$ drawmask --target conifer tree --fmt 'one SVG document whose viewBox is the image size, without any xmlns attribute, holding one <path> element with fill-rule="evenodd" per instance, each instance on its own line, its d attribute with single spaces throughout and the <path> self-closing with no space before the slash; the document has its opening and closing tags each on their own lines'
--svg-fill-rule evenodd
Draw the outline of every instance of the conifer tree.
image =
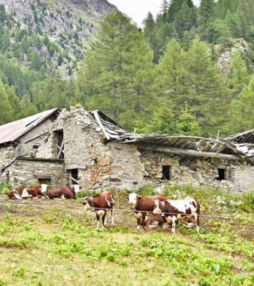
<svg viewBox="0 0 254 286">
<path fill-rule="evenodd" d="M 185 0 L 172 0 L 168 10 L 167 21 L 169 23 L 173 23 L 175 19 L 176 14 L 179 12 Z"/>
<path fill-rule="evenodd" d="M 5 87 L 1 81 L 0 84 L 0 103 L 1 101 L 0 108 L 0 125 L 10 122 L 14 119 L 13 114 L 13 110 L 10 103 L 8 98 L 8 94 L 6 91 Z"/>
<path fill-rule="evenodd" d="M 185 81 L 184 86 L 186 90 L 185 94 L 177 99 L 181 102 L 186 102 L 193 112 L 205 135 L 211 135 L 223 123 L 225 119 L 227 98 L 224 86 L 223 77 L 220 73 L 219 68 L 213 63 L 212 58 L 211 51 L 206 43 L 199 40 L 199 38 L 195 38 L 187 54 L 185 61 Z M 182 107 L 183 104 L 178 103 Z"/>
<path fill-rule="evenodd" d="M 237 98 L 232 101 L 231 106 L 231 113 L 229 129 L 231 133 L 232 134 L 238 132 L 240 132 L 254 128 L 254 77 L 252 76 L 250 81 L 249 83 L 239 95 Z"/>
<path fill-rule="evenodd" d="M 214 20 L 215 12 L 215 5 L 214 0 L 202 0 L 201 3 L 200 7 L 198 11 L 198 28 L 200 37 L 202 40 L 213 41 L 213 34 L 211 29 L 212 25 L 212 21 Z"/>
<path fill-rule="evenodd" d="M 179 97 L 180 95 L 184 93 L 184 84 L 185 78 L 184 71 L 185 59 L 184 52 L 182 49 L 180 44 L 173 38 L 168 44 L 167 48 L 162 58 L 160 63 L 157 68 L 157 73 L 156 78 L 157 76 L 156 87 L 157 93 L 160 92 L 163 97 L 171 98 L 173 103 L 175 98 Z"/>
<path fill-rule="evenodd" d="M 85 64 L 79 74 L 79 86 L 84 86 L 88 92 L 87 96 L 92 96 L 87 103 L 90 108 L 100 108 L 115 119 L 125 118 L 124 113 L 132 111 L 131 117 L 129 119 L 127 128 L 132 128 L 132 123 L 135 118 L 145 115 L 147 106 L 151 100 L 150 92 L 149 88 L 152 81 L 153 53 L 148 44 L 145 40 L 142 33 L 134 26 L 130 22 L 129 18 L 120 13 L 116 13 L 108 16 L 101 24 L 99 31 L 96 38 L 87 54 Z"/>
<path fill-rule="evenodd" d="M 232 51 L 232 56 L 230 62 L 230 68 L 229 73 L 227 77 L 227 82 L 229 90 L 230 98 L 231 100 L 237 97 L 247 85 L 249 81 L 249 76 L 248 71 L 245 60 L 243 60 L 242 56 L 239 52 L 238 50 L 234 49 Z"/>
<path fill-rule="evenodd" d="M 177 13 L 175 16 L 174 23 L 174 27 L 179 39 L 182 40 L 183 38 L 184 32 L 191 30 L 192 27 L 195 27 L 196 23 L 196 14 L 194 8 L 195 7 L 190 7 L 187 0 L 185 0 L 181 8 Z"/>
</svg>

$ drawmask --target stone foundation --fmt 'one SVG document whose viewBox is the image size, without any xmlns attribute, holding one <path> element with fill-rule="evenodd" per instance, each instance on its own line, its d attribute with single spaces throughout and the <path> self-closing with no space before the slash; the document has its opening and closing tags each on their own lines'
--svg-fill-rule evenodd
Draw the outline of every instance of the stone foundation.
<svg viewBox="0 0 254 286">
<path fill-rule="evenodd" d="M 40 180 L 50 180 L 50 186 L 63 186 L 68 185 L 68 178 L 66 172 L 65 172 L 63 163 L 59 162 L 52 162 L 45 160 L 41 161 L 25 159 L 18 160 L 8 168 L 9 183 L 16 187 L 23 185 L 29 186 L 31 185 L 38 184 Z"/>
</svg>

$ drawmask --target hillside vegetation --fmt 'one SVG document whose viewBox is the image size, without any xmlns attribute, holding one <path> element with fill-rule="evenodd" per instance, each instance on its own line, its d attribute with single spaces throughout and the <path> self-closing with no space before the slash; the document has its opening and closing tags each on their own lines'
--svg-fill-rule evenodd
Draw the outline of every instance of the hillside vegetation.
<svg viewBox="0 0 254 286">
<path fill-rule="evenodd" d="M 169 230 L 163 231 L 159 228 L 142 233 L 135 229 L 135 221 L 132 212 L 125 212 L 129 207 L 126 194 L 118 194 L 116 198 L 116 208 L 126 210 L 116 212 L 116 226 L 103 229 L 95 229 L 94 213 L 85 213 L 81 206 L 82 198 L 75 201 L 26 201 L 17 207 L 8 201 L 6 207 L 0 206 L 0 253 L 2 258 L 0 265 L 0 285 L 85 285 L 122 285 L 185 286 L 195 285 L 204 286 L 251 286 L 254 282 L 254 267 L 253 236 L 254 232 L 253 215 L 253 192 L 242 196 L 223 193 L 217 190 L 195 190 L 189 187 L 169 189 L 165 191 L 169 198 L 179 198 L 189 195 L 195 196 L 201 203 L 201 233 L 197 234 L 194 229 L 187 229 L 178 225 L 176 236 L 172 235 Z M 140 194 L 153 194 L 152 188 L 142 188 Z M 1 196 L 1 205 L 6 197 Z"/>
<path fill-rule="evenodd" d="M 129 18 L 120 13 L 110 14 L 97 27 L 90 15 L 98 15 L 98 9 L 102 12 L 96 19 L 102 19 L 102 15 L 115 11 L 112 7 L 102 5 L 105 1 L 96 0 L 92 11 L 90 1 L 54 1 L 49 7 L 44 0 L 32 5 L 25 1 L 25 7 L 30 7 L 30 20 L 24 19 L 24 13 L 15 11 L 15 1 L 11 1 L 13 7 L 7 11 L 2 5 L 2 39 L 0 63 L 4 68 L 0 67 L 1 89 L 0 97 L 4 105 L 0 107 L 1 115 L 0 124 L 32 114 L 36 112 L 56 107 L 62 108 L 81 103 L 88 109 L 101 109 L 128 130 L 149 133 L 181 134 L 214 137 L 219 133 L 222 137 L 238 132 L 253 128 L 254 84 L 253 72 L 254 54 L 254 3 L 249 0 L 203 0 L 199 7 L 194 6 L 191 0 L 174 0 L 170 2 L 163 0 L 161 12 L 155 20 L 150 13 L 144 21 L 144 30 L 138 29 Z M 14 71 L 18 76 L 13 77 Z M 90 17 L 90 23 L 86 17 Z M 22 29 L 16 29 L 19 25 Z"/>
</svg>

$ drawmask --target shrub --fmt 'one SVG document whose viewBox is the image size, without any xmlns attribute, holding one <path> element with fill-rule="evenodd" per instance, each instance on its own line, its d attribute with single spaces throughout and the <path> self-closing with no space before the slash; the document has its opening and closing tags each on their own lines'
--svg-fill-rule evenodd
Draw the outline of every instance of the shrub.
<svg viewBox="0 0 254 286">
<path fill-rule="evenodd" d="M 78 198 L 91 197 L 95 195 L 95 192 L 90 190 L 82 190 L 82 191 L 76 194 L 76 198 Z"/>
<path fill-rule="evenodd" d="M 2 182 L 1 184 L 0 182 L 0 194 L 2 194 L 5 188 L 6 189 L 11 190 L 12 188 L 11 184 L 10 184 L 6 182 Z"/>
<path fill-rule="evenodd" d="M 150 185 L 146 185 L 148 186 L 144 186 L 140 188 L 139 189 L 137 193 L 141 196 L 151 196 L 156 195 L 156 193 L 152 186 Z"/>
</svg>

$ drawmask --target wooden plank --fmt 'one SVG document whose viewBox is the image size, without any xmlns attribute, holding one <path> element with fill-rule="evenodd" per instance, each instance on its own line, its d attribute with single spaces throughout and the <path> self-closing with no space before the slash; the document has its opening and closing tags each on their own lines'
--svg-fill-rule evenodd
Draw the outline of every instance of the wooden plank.
<svg viewBox="0 0 254 286">
<path fill-rule="evenodd" d="M 57 159 L 59 159 L 62 153 L 65 154 L 63 152 L 64 142 L 65 141 L 63 141 L 60 148 L 58 155 L 57 154 Z M 59 148 L 58 144 L 57 147 Z"/>
<path fill-rule="evenodd" d="M 24 142 L 24 144 L 26 144 L 44 135 L 52 131 L 50 130 L 47 131 L 35 136 Z"/>
<path fill-rule="evenodd" d="M 107 140 L 110 140 L 110 136 L 106 130 L 105 129 L 103 125 L 100 120 L 100 118 L 97 111 L 94 111 L 93 113 L 96 120 L 103 132 Z"/>
<path fill-rule="evenodd" d="M 86 168 L 87 170 L 87 166 L 83 164 L 71 164 L 66 166 L 66 170 L 81 169 L 85 170 Z"/>
<path fill-rule="evenodd" d="M 138 144 L 138 148 L 142 150 L 148 150 L 166 153 L 166 154 L 170 154 L 185 155 L 195 157 L 217 158 L 221 158 L 231 160 L 241 160 L 241 158 L 235 155 L 226 154 L 222 154 L 210 152 L 206 152 L 193 150 L 179 149 L 181 148 L 166 147 L 154 145 L 150 144 L 144 145 Z"/>
</svg>

